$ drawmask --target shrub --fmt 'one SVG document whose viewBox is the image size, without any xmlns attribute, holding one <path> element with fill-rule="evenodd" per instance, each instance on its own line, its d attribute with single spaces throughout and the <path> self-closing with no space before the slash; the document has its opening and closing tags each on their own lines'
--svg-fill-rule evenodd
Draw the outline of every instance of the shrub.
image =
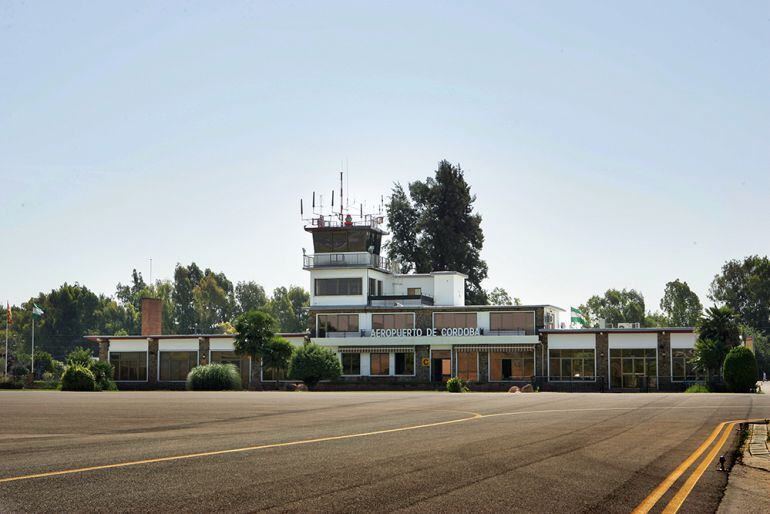
<svg viewBox="0 0 770 514">
<path fill-rule="evenodd" d="M 97 390 L 117 390 L 114 380 L 114 367 L 109 362 L 103 361 L 92 361 L 89 367 L 94 376 Z"/>
<path fill-rule="evenodd" d="M 0 380 L 0 389 L 20 389 L 23 387 L 23 383 L 10 377 L 2 377 Z"/>
<path fill-rule="evenodd" d="M 690 386 L 684 391 L 687 393 L 707 393 L 711 392 L 711 391 L 708 386 L 707 386 L 703 384 L 694 384 Z"/>
<path fill-rule="evenodd" d="M 342 371 L 340 362 L 336 354 L 329 349 L 312 343 L 304 346 L 296 351 L 291 358 L 289 374 L 290 378 L 304 382 L 309 388 L 313 388 L 320 380 L 333 380 L 339 377 Z"/>
<path fill-rule="evenodd" d="M 453 377 L 448 380 L 446 386 L 447 391 L 453 393 L 459 393 L 468 392 L 469 389 L 465 380 L 461 378 L 457 377 Z"/>
<path fill-rule="evenodd" d="M 729 351 L 724 361 L 723 372 L 725 381 L 730 391 L 743 393 L 748 392 L 755 388 L 757 380 L 758 371 L 756 358 L 751 350 L 745 347 L 742 346 L 733 348 Z"/>
<path fill-rule="evenodd" d="M 34 354 L 35 370 L 36 374 L 41 375 L 46 372 L 50 372 L 53 371 L 53 364 L 54 360 L 50 353 L 42 350 L 37 350 Z"/>
<path fill-rule="evenodd" d="M 67 368 L 62 376 L 62 390 L 69 391 L 94 391 L 96 388 L 96 381 L 94 375 L 87 367 L 78 364 L 74 364 L 67 367 Z"/>
<path fill-rule="evenodd" d="M 66 358 L 66 362 L 68 366 L 76 365 L 80 365 L 84 367 L 90 367 L 92 362 L 92 353 L 89 349 L 81 347 L 77 347 L 68 354 Z"/>
<path fill-rule="evenodd" d="M 214 363 L 193 368 L 189 373 L 186 380 L 186 390 L 197 391 L 241 390 L 241 379 L 239 370 L 233 364 L 226 364 Z"/>
<path fill-rule="evenodd" d="M 9 371 L 12 376 L 18 378 L 26 376 L 29 372 L 29 368 L 21 363 L 15 363 Z"/>
</svg>

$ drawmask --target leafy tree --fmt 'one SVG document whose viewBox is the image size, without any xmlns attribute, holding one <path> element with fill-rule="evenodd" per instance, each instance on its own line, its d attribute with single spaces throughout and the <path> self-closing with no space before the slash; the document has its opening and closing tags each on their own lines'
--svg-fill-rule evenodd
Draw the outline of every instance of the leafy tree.
<svg viewBox="0 0 770 514">
<path fill-rule="evenodd" d="M 711 376 L 719 376 L 723 360 L 726 352 L 720 342 L 710 339 L 705 339 L 701 337 L 695 342 L 694 353 L 692 361 L 696 368 L 705 373 L 707 378 L 707 382 L 711 382 Z"/>
<path fill-rule="evenodd" d="M 403 270 L 414 270 L 418 272 L 445 271 L 457 271 L 467 274 L 465 295 L 467 304 L 487 304 L 487 296 L 480 284 L 488 275 L 487 263 L 479 257 L 484 241 L 480 215 L 473 212 L 473 204 L 476 198 L 471 193 L 461 168 L 443 159 L 439 164 L 434 177 L 428 177 L 424 182 L 416 181 L 409 185 L 409 199 L 399 184 L 395 184 L 388 207 L 389 226 L 393 234 L 389 247 L 389 256 L 400 261 Z"/>
<path fill-rule="evenodd" d="M 197 332 L 198 324 L 198 314 L 195 308 L 194 288 L 199 284 L 203 277 L 203 271 L 193 262 L 188 266 L 176 265 L 174 273 L 174 285 L 172 297 L 175 308 L 175 324 L 177 331 L 181 334 L 191 334 Z"/>
<path fill-rule="evenodd" d="M 238 282 L 235 288 L 235 297 L 238 309 L 241 313 L 261 309 L 267 304 L 268 300 L 264 288 L 260 285 L 252 281 L 246 282 Z"/>
<path fill-rule="evenodd" d="M 627 290 L 608 289 L 603 296 L 595 295 L 588 299 L 585 305 L 581 306 L 581 311 L 589 318 L 585 321 L 595 321 L 602 318 L 609 324 L 615 325 L 619 323 L 643 323 L 645 320 L 645 308 L 644 299 L 641 293 L 633 289 Z"/>
<path fill-rule="evenodd" d="M 36 350 L 34 355 L 35 367 L 35 372 L 37 376 L 42 376 L 42 373 L 47 372 L 53 371 L 53 365 L 54 359 L 50 353 L 42 350 Z"/>
<path fill-rule="evenodd" d="M 741 346 L 730 349 L 724 361 L 724 375 L 725 381 L 730 391 L 742 393 L 750 392 L 756 385 L 758 372 L 756 359 L 753 352 L 748 348 Z"/>
<path fill-rule="evenodd" d="M 770 337 L 761 331 L 752 327 L 742 326 L 742 332 L 745 338 L 751 337 L 753 341 L 753 346 L 759 370 L 770 373 Z"/>
<path fill-rule="evenodd" d="M 707 309 L 705 314 L 699 321 L 697 325 L 699 336 L 700 338 L 712 340 L 720 344 L 725 348 L 725 352 L 740 343 L 740 329 L 738 321 L 738 317 L 730 307 L 726 306 L 718 307 L 714 306 Z"/>
<path fill-rule="evenodd" d="M 664 314 L 658 311 L 653 312 L 648 312 L 645 317 L 644 321 L 643 326 L 648 327 L 667 327 L 671 325 L 669 318 Z"/>
<path fill-rule="evenodd" d="M 503 288 L 499 287 L 495 287 L 488 295 L 488 301 L 490 305 L 518 305 L 521 303 L 515 303 L 519 299 L 512 300 L 510 296 L 507 291 Z"/>
<path fill-rule="evenodd" d="M 702 313 L 703 307 L 696 293 L 691 290 L 687 283 L 677 279 L 666 284 L 663 297 L 660 303 L 660 307 L 668 319 L 668 323 L 672 326 L 679 326 L 694 327 L 697 323 Z"/>
<path fill-rule="evenodd" d="M 336 354 L 327 348 L 312 343 L 304 346 L 296 351 L 291 358 L 290 369 L 289 374 L 292 379 L 303 381 L 309 388 L 315 387 L 320 380 L 333 380 L 339 377 L 342 371 L 340 362 Z"/>
<path fill-rule="evenodd" d="M 288 369 L 289 364 L 294 348 L 290 342 L 283 338 L 277 336 L 265 346 L 262 357 L 262 363 L 265 368 L 271 369 L 276 372 L 276 382 L 278 382 L 277 377 L 284 371 Z"/>
<path fill-rule="evenodd" d="M 262 377 L 262 359 L 266 347 L 275 337 L 276 320 L 268 313 L 261 311 L 250 311 L 237 317 L 235 321 L 234 326 L 237 332 L 234 341 L 235 352 L 239 355 L 248 355 L 251 359 L 252 364 L 259 364 L 259 373 L 256 377 Z M 257 387 L 254 371 L 255 366 L 251 365 L 250 388 Z"/>
<path fill-rule="evenodd" d="M 229 319 L 232 312 L 232 305 L 228 293 L 219 284 L 214 274 L 207 274 L 202 278 L 200 282 L 193 290 L 194 306 L 197 318 L 196 323 L 198 330 L 202 332 L 208 333 L 212 332 L 216 324 L 223 322 Z"/>
<path fill-rule="evenodd" d="M 280 330 L 284 332 L 303 332 L 307 328 L 309 303 L 310 297 L 309 293 L 302 288 L 297 286 L 291 286 L 290 288 L 280 287 L 275 289 L 272 297 L 267 304 L 265 310 L 278 320 Z"/>
<path fill-rule="evenodd" d="M 125 285 L 118 283 L 116 287 L 116 298 L 125 305 L 131 304 L 137 312 L 141 309 L 141 294 L 147 287 L 147 285 L 143 279 L 142 274 L 135 269 L 132 269 L 132 279 L 131 284 Z"/>
<path fill-rule="evenodd" d="M 725 304 L 737 312 L 744 324 L 763 331 L 766 333 L 770 332 L 770 261 L 767 256 L 762 257 L 755 255 L 739 260 L 731 260 L 723 265 L 721 274 L 717 275 L 712 282 L 709 296 L 713 301 Z"/>
</svg>

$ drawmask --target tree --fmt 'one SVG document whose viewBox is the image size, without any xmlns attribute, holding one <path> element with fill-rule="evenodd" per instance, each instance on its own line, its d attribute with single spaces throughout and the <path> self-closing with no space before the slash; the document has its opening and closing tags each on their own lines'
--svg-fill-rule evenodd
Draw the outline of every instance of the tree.
<svg viewBox="0 0 770 514">
<path fill-rule="evenodd" d="M 316 344 L 312 343 L 304 346 L 296 351 L 292 357 L 291 361 L 289 374 L 292 379 L 303 381 L 309 388 L 313 388 L 320 380 L 333 380 L 339 377 L 341 373 L 341 365 L 337 355 L 328 348 L 324 348 Z"/>
<path fill-rule="evenodd" d="M 249 281 L 247 282 L 238 282 L 235 288 L 235 297 L 237 304 L 237 308 L 241 313 L 261 309 L 267 304 L 268 300 L 267 296 L 263 287 L 255 282 Z"/>
<path fill-rule="evenodd" d="M 123 285 L 119 282 L 116 287 L 116 298 L 125 305 L 130 304 L 138 311 L 141 309 L 141 292 L 145 290 L 147 286 L 143 279 L 142 274 L 135 269 L 132 269 L 132 281 L 130 285 Z"/>
<path fill-rule="evenodd" d="M 754 353 L 748 348 L 741 346 L 730 349 L 724 361 L 724 378 L 729 390 L 733 392 L 746 393 L 751 391 L 756 385 L 758 375 L 757 362 Z"/>
<path fill-rule="evenodd" d="M 281 332 L 303 332 L 307 329 L 307 325 L 309 301 L 310 297 L 309 293 L 302 288 L 297 286 L 290 286 L 288 289 L 284 287 L 279 287 L 274 290 L 272 298 L 267 303 L 265 310 L 278 320 L 279 325 Z"/>
<path fill-rule="evenodd" d="M 699 369 L 706 372 L 709 382 L 712 375 L 719 375 L 726 355 L 730 349 L 738 345 L 740 341 L 740 331 L 737 317 L 730 307 L 725 306 L 719 307 L 714 306 L 707 309 L 705 314 L 699 321 L 697 325 L 699 338 L 695 345 L 694 362 Z"/>
<path fill-rule="evenodd" d="M 723 265 L 721 273 L 714 278 L 711 285 L 709 296 L 713 301 L 725 304 L 733 309 L 740 317 L 744 324 L 770 334 L 770 261 L 767 256 L 762 257 L 755 255 L 739 260 L 731 260 Z"/>
<path fill-rule="evenodd" d="M 258 376 L 262 377 L 262 358 L 266 347 L 275 337 L 276 320 L 268 313 L 261 311 L 250 311 L 237 317 L 234 326 L 237 332 L 234 339 L 234 348 L 237 355 L 249 355 L 252 363 L 249 380 L 251 389 L 257 386 L 254 374 L 254 364 L 258 364 L 259 370 Z"/>
<path fill-rule="evenodd" d="M 175 268 L 174 275 L 174 285 L 172 297 L 175 308 L 175 323 L 178 333 L 183 334 L 189 334 L 196 333 L 197 329 L 197 313 L 195 308 L 194 289 L 200 282 L 203 277 L 203 273 L 194 262 L 186 267 L 178 263 Z"/>
<path fill-rule="evenodd" d="M 232 305 L 228 293 L 219 284 L 214 274 L 207 274 L 202 278 L 200 282 L 193 290 L 194 306 L 197 319 L 195 324 L 200 332 L 211 333 L 217 324 L 229 320 L 232 312 Z"/>
<path fill-rule="evenodd" d="M 703 307 L 696 293 L 691 290 L 687 283 L 677 279 L 666 284 L 663 297 L 660 303 L 660 307 L 668 319 L 669 326 L 677 326 L 694 327 L 697 323 L 702 313 Z"/>
<path fill-rule="evenodd" d="M 720 374 L 721 367 L 725 354 L 724 349 L 720 343 L 711 339 L 699 338 L 695 344 L 692 362 L 697 369 L 705 373 L 707 378 L 707 383 L 711 383 L 711 377 Z"/>
<path fill-rule="evenodd" d="M 668 317 L 664 314 L 658 311 L 653 312 L 648 312 L 645 316 L 643 327 L 667 327 L 672 325 Z"/>
<path fill-rule="evenodd" d="M 479 257 L 484 241 L 480 215 L 472 212 L 476 196 L 472 195 L 461 168 L 443 159 L 439 164 L 434 177 L 428 177 L 424 182 L 418 181 L 409 184 L 409 199 L 399 184 L 395 185 L 387 208 L 389 216 L 388 223 L 393 235 L 388 247 L 389 256 L 401 262 L 402 270 L 419 272 L 444 271 L 458 271 L 468 276 L 465 286 L 466 304 L 487 304 L 487 296 L 480 284 L 488 275 L 487 263 Z"/>
<path fill-rule="evenodd" d="M 521 305 L 521 302 L 519 298 L 511 298 L 507 291 L 503 288 L 499 287 L 495 287 L 488 295 L 488 301 L 490 305 Z"/>
<path fill-rule="evenodd" d="M 595 322 L 599 319 L 603 319 L 609 324 L 616 325 L 620 323 L 643 323 L 645 319 L 645 306 L 642 294 L 633 289 L 627 290 L 608 289 L 603 296 L 594 295 L 587 300 L 586 304 L 580 307 L 581 311 L 587 316 L 586 322 Z"/>
<path fill-rule="evenodd" d="M 294 348 L 290 342 L 283 338 L 276 336 L 265 347 L 262 358 L 262 363 L 265 368 L 272 369 L 275 374 L 276 384 L 278 384 L 281 373 L 288 369 L 289 364 Z"/>
</svg>

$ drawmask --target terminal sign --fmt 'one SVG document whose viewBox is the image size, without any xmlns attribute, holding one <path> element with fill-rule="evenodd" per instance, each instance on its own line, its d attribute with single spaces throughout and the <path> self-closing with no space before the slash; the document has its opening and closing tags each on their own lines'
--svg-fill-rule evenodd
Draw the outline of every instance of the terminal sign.
<svg viewBox="0 0 770 514">
<path fill-rule="evenodd" d="M 371 330 L 371 337 L 406 337 L 439 336 L 447 337 L 448 336 L 480 336 L 481 332 L 479 328 L 462 328 L 422 329 L 418 328 L 416 329 L 375 329 Z"/>
</svg>

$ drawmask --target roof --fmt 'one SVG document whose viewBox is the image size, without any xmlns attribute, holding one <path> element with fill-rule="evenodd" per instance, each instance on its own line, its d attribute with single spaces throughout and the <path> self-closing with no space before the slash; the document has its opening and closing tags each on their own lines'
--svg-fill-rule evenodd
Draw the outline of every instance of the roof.
<svg viewBox="0 0 770 514">
<path fill-rule="evenodd" d="M 83 338 L 89 341 L 97 341 L 106 339 L 115 340 L 146 339 L 144 338 L 161 339 L 191 339 L 206 338 L 210 339 L 227 338 L 232 338 L 237 334 L 163 334 L 161 335 L 88 335 Z M 283 338 L 291 337 L 305 337 L 306 332 L 288 332 L 286 333 L 280 332 L 275 334 Z"/>
<path fill-rule="evenodd" d="M 695 332 L 695 327 L 656 327 L 634 328 L 603 328 L 591 327 L 593 328 L 571 329 L 540 329 L 541 333 L 569 334 L 586 333 L 598 333 L 602 332 L 619 333 L 653 333 L 662 332 L 685 333 Z"/>
<path fill-rule="evenodd" d="M 432 271 L 434 272 L 420 273 L 397 273 L 393 276 L 402 277 L 430 277 L 438 275 L 458 275 L 466 279 L 468 278 L 468 275 L 458 271 Z"/>
<path fill-rule="evenodd" d="M 551 308 L 565 313 L 565 310 L 557 306 L 546 304 L 537 304 L 535 305 L 466 305 L 462 306 L 442 305 L 413 305 L 391 306 L 348 305 L 328 306 L 311 306 L 307 309 L 311 311 L 341 311 L 354 309 L 368 311 L 384 311 L 393 310 L 395 311 L 407 309 L 412 310 L 432 310 L 430 311 L 445 310 L 455 311 L 462 310 L 475 310 L 479 312 L 496 311 L 506 311 L 515 310 L 524 311 L 539 308 Z"/>
</svg>

